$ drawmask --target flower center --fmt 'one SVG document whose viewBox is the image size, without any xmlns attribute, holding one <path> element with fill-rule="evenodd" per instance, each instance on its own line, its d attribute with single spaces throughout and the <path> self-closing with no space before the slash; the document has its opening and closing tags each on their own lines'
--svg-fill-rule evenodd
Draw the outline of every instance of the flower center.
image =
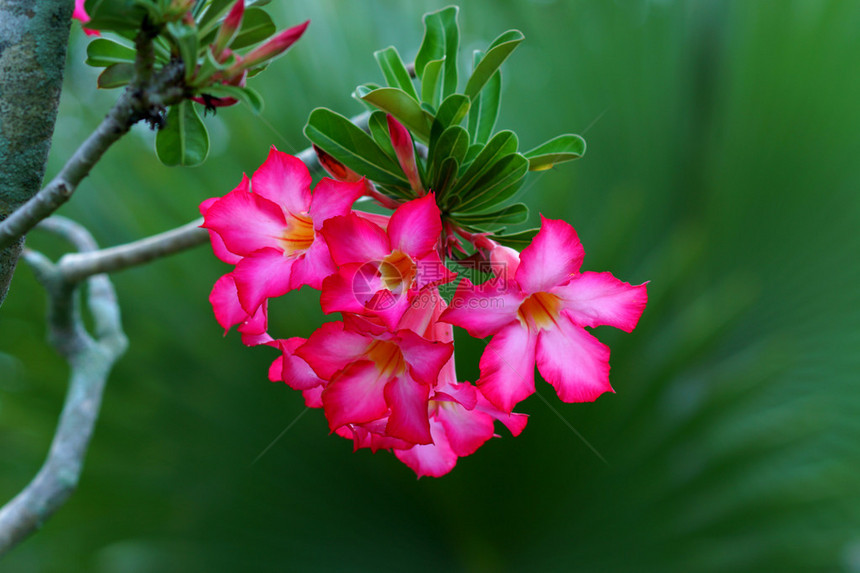
<svg viewBox="0 0 860 573">
<path fill-rule="evenodd" d="M 278 240 L 278 242 L 287 257 L 300 254 L 307 250 L 312 244 L 315 237 L 315 233 L 312 220 L 306 213 L 297 214 L 287 213 L 287 223 L 285 228 Z"/>
<path fill-rule="evenodd" d="M 518 310 L 518 318 L 522 324 L 536 331 L 546 329 L 552 328 L 555 324 L 560 312 L 562 305 L 562 301 L 558 296 L 544 292 L 540 292 L 531 295 L 526 300 L 522 302 Z"/>
<path fill-rule="evenodd" d="M 393 292 L 405 292 L 411 287 L 415 277 L 417 268 L 415 261 L 408 255 L 398 250 L 395 250 L 384 258 L 379 267 L 379 272 L 384 285 L 389 290 Z"/>
<path fill-rule="evenodd" d="M 403 373 L 406 369 L 406 365 L 405 360 L 398 346 L 394 343 L 376 340 L 368 348 L 365 356 L 376 364 L 382 376 L 395 376 Z"/>
</svg>

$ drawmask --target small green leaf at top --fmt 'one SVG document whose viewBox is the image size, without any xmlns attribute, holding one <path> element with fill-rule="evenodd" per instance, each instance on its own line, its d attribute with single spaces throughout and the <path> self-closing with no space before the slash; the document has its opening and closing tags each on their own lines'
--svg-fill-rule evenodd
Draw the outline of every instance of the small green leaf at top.
<svg viewBox="0 0 860 573">
<path fill-rule="evenodd" d="M 187 100 L 170 107 L 166 120 L 166 125 L 158 131 L 156 138 L 156 152 L 160 161 L 167 166 L 195 166 L 204 162 L 209 152 L 209 137 L 205 126 L 192 102 Z"/>
<path fill-rule="evenodd" d="M 574 134 L 565 134 L 556 137 L 522 154 L 529 160 L 529 170 L 533 171 L 537 171 L 549 169 L 555 164 L 580 158 L 583 156 L 586 150 L 586 142 L 581 136 Z"/>
<path fill-rule="evenodd" d="M 262 42 L 277 32 L 276 27 L 270 15 L 265 11 L 259 8 L 247 8 L 243 16 L 240 30 L 230 45 L 231 50 L 238 50 Z"/>
<path fill-rule="evenodd" d="M 524 39 L 523 34 L 517 30 L 509 30 L 498 37 L 491 45 L 486 54 L 480 59 L 467 83 L 464 93 L 471 98 L 476 97 L 500 66 Z"/>
</svg>

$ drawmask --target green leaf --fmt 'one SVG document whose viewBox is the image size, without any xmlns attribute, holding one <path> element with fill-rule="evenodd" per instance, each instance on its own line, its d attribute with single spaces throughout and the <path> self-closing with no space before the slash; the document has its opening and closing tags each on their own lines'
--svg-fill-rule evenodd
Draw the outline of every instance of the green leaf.
<svg viewBox="0 0 860 573">
<path fill-rule="evenodd" d="M 86 0 L 85 9 L 90 18 L 86 25 L 86 28 L 106 31 L 137 30 L 148 11 L 134 0 Z"/>
<path fill-rule="evenodd" d="M 554 164 L 577 159 L 583 156 L 586 150 L 586 142 L 581 136 L 574 134 L 565 134 L 556 137 L 535 148 L 524 153 L 524 155 L 529 161 L 529 170 L 536 171 L 550 169 Z"/>
<path fill-rule="evenodd" d="M 276 33 L 277 29 L 270 15 L 265 11 L 259 8 L 249 8 L 245 10 L 239 32 L 230 44 L 231 50 L 238 50 L 258 43 L 268 38 Z"/>
<path fill-rule="evenodd" d="M 421 101 L 430 105 L 436 107 L 440 99 L 440 85 L 441 71 L 444 63 L 444 59 L 432 60 L 425 65 L 421 78 Z"/>
<path fill-rule="evenodd" d="M 374 54 L 379 66 L 382 71 L 388 86 L 398 88 L 402 90 L 418 103 L 419 99 L 417 92 L 410 76 L 396 48 L 392 46 L 385 49 L 377 51 Z"/>
<path fill-rule="evenodd" d="M 201 92 L 216 97 L 230 97 L 238 100 L 246 105 L 256 114 L 260 114 L 263 110 L 264 104 L 262 97 L 259 93 L 251 88 L 218 84 L 204 88 Z"/>
<path fill-rule="evenodd" d="M 453 210 L 464 213 L 487 210 L 502 203 L 513 195 L 523 183 L 528 169 L 528 160 L 519 153 L 513 153 L 498 160 L 470 187 L 460 190 L 458 194 L 459 201 Z"/>
<path fill-rule="evenodd" d="M 136 51 L 132 48 L 105 38 L 98 38 L 91 41 L 87 46 L 87 57 L 86 64 L 95 67 L 106 67 L 116 63 L 135 62 Z"/>
<path fill-rule="evenodd" d="M 209 137 L 206 128 L 191 101 L 186 100 L 169 108 L 165 126 L 159 130 L 156 139 L 156 149 L 157 155 L 161 162 L 168 166 L 196 166 L 205 161 L 209 151 Z"/>
<path fill-rule="evenodd" d="M 469 109 L 471 104 L 469 98 L 461 94 L 453 94 L 444 100 L 438 110 L 432 123 L 429 144 L 431 149 L 435 146 L 438 139 L 447 128 L 453 125 L 459 125 Z"/>
<path fill-rule="evenodd" d="M 205 35 L 216 27 L 221 16 L 225 15 L 235 2 L 235 0 L 212 0 L 206 11 L 198 22 L 198 26 L 201 36 Z"/>
<path fill-rule="evenodd" d="M 472 101 L 472 105 L 469 112 L 469 129 L 473 143 L 484 144 L 491 136 L 499 113 L 501 98 L 501 71 L 496 71 L 490 78 L 482 90 Z M 477 68 L 484 54 L 476 50 L 474 56 L 474 64 Z"/>
<path fill-rule="evenodd" d="M 430 172 L 428 178 L 430 180 L 432 189 L 437 192 L 437 200 L 441 201 L 446 191 L 431 184 L 437 180 L 442 163 L 448 158 L 452 158 L 456 159 L 458 167 L 462 162 L 468 149 L 469 143 L 469 136 L 465 129 L 459 126 L 451 126 L 443 132 L 434 145 L 430 148 L 428 162 Z"/>
<path fill-rule="evenodd" d="M 517 30 L 509 30 L 498 37 L 490 46 L 486 54 L 477 65 L 467 83 L 464 93 L 471 98 L 475 97 L 513 51 L 524 39 L 523 34 Z"/>
<path fill-rule="evenodd" d="M 517 203 L 502 209 L 490 212 L 475 214 L 461 214 L 453 213 L 452 217 L 458 222 L 469 227 L 487 230 L 507 225 L 513 225 L 522 223 L 527 220 L 529 212 L 528 207 L 522 203 Z"/>
<path fill-rule="evenodd" d="M 418 77 L 423 77 L 425 68 L 430 61 L 444 59 L 443 72 L 443 98 L 456 92 L 458 80 L 457 64 L 459 43 L 459 30 L 457 19 L 459 8 L 455 6 L 450 6 L 441 10 L 426 14 L 424 18 L 425 32 L 424 38 L 415 59 L 415 69 Z"/>
<path fill-rule="evenodd" d="M 491 139 L 472 162 L 460 178 L 456 189 L 458 193 L 469 190 L 500 158 L 507 156 L 517 151 L 518 143 L 517 136 L 511 131 L 506 130 L 498 133 Z"/>
<path fill-rule="evenodd" d="M 538 228 L 534 228 L 507 235 L 491 235 L 490 238 L 495 241 L 505 246 L 521 251 L 531 243 L 540 229 Z"/>
<path fill-rule="evenodd" d="M 188 80 L 192 77 L 197 68 L 197 60 L 198 44 L 197 31 L 190 26 L 181 22 L 168 22 L 166 27 L 168 32 L 176 44 L 185 67 L 185 79 Z"/>
<path fill-rule="evenodd" d="M 344 117 L 326 108 L 317 108 L 311 112 L 304 132 L 308 139 L 358 174 L 366 176 L 372 180 L 385 184 L 408 186 L 408 182 L 398 163 L 387 156 L 371 137 Z"/>
<path fill-rule="evenodd" d="M 418 138 L 426 142 L 429 137 L 432 117 L 419 105 L 417 101 L 400 89 L 383 87 L 372 91 L 361 96 L 362 100 L 392 115 L 397 119 Z"/>
<path fill-rule="evenodd" d="M 130 83 L 134 78 L 136 73 L 134 64 L 126 63 L 117 63 L 109 66 L 102 71 L 97 80 L 97 87 L 104 89 L 111 89 L 121 87 Z"/>
<path fill-rule="evenodd" d="M 374 111 L 371 115 L 368 121 L 368 125 L 371 135 L 374 140 L 387 155 L 394 161 L 396 161 L 396 155 L 391 140 L 386 117 L 386 113 L 381 111 Z"/>
<path fill-rule="evenodd" d="M 435 180 L 431 184 L 431 190 L 437 193 L 437 201 L 447 195 L 447 192 L 453 184 L 459 169 L 459 164 L 455 157 L 448 157 L 442 161 Z"/>
</svg>

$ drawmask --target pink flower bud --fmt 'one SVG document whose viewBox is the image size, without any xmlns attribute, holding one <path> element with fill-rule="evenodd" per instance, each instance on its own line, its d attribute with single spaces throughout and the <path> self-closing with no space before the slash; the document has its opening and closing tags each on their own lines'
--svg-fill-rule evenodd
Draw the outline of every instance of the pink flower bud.
<svg viewBox="0 0 860 573">
<path fill-rule="evenodd" d="M 276 57 L 284 52 L 290 47 L 302 36 L 310 21 L 309 20 L 301 24 L 283 31 L 269 39 L 266 43 L 249 53 L 239 62 L 234 67 L 241 69 L 247 69 L 251 68 Z"/>
<path fill-rule="evenodd" d="M 407 129 L 392 116 L 389 113 L 387 116 L 388 126 L 392 144 L 401 167 L 406 175 L 412 189 L 416 196 L 420 197 L 424 195 L 424 190 L 420 178 L 415 160 L 412 138 Z"/>
<path fill-rule="evenodd" d="M 223 50 L 228 46 L 241 26 L 245 7 L 244 0 L 237 0 L 226 17 L 221 26 L 215 41 L 212 46 L 213 55 L 219 59 Z"/>
</svg>

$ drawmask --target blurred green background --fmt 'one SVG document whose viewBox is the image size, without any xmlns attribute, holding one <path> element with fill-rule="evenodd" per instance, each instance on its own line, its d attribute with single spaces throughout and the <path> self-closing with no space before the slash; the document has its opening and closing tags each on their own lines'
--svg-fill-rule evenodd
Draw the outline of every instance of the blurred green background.
<svg viewBox="0 0 860 573">
<path fill-rule="evenodd" d="M 537 213 L 570 221 L 581 235 L 588 270 L 608 270 L 631 284 L 649 280 L 650 303 L 637 330 L 628 335 L 602 326 L 596 334 L 612 347 L 612 382 L 617 392 L 590 404 L 563 405 L 543 381 L 535 395 L 518 407 L 532 416 L 526 431 L 515 440 L 505 430 L 443 479 L 420 479 L 388 453 L 351 452 L 350 442 L 329 435 L 320 411 L 307 412 L 257 463 L 251 463 L 304 409 L 300 394 L 265 379 L 272 349 L 242 347 L 235 332 L 223 338 L 206 299 L 212 284 L 227 269 L 205 247 L 115 275 L 131 349 L 114 369 L 78 491 L 58 514 L 3 562 L 3 571 L 130 573 L 162 571 L 860 571 L 860 166 L 860 2 L 815 0 L 475 0 L 461 3 L 462 59 L 509 27 L 522 29 L 527 40 L 504 68 L 504 101 L 498 128 L 515 129 L 525 149 L 561 132 L 584 133 L 589 146 L 586 158 L 531 177 L 520 197 Z M 325 105 L 350 116 L 362 110 L 349 94 L 357 83 L 382 80 L 371 51 L 393 44 L 411 60 L 421 39 L 421 13 L 448 5 L 444 1 L 320 0 L 270 4 L 280 28 L 311 18 L 307 36 L 252 84 L 268 102 L 262 119 L 234 107 L 206 119 L 213 137 L 212 154 L 200 169 L 161 168 L 152 151 L 153 134 L 141 125 L 111 150 L 61 213 L 86 224 L 103 246 L 126 242 L 191 221 L 201 199 L 225 193 L 263 161 L 271 143 L 288 152 L 307 147 L 300 130 L 312 108 Z M 22 263 L 0 317 L 0 498 L 9 499 L 33 476 L 46 454 L 64 395 L 67 367 L 45 343 L 44 293 Z M 86 38 L 75 28 L 49 171 L 52 175 L 109 108 L 117 92 L 93 92 L 96 71 L 83 65 Z M 271 333 L 281 337 L 310 335 L 322 318 L 315 293 L 306 289 L 273 304 Z M 460 376 L 474 381 L 481 344 L 457 338 Z M 55 256 L 61 252 L 53 240 L 34 232 L 28 243 Z M 608 462 L 604 464 L 571 428 L 581 433 Z"/>
</svg>

